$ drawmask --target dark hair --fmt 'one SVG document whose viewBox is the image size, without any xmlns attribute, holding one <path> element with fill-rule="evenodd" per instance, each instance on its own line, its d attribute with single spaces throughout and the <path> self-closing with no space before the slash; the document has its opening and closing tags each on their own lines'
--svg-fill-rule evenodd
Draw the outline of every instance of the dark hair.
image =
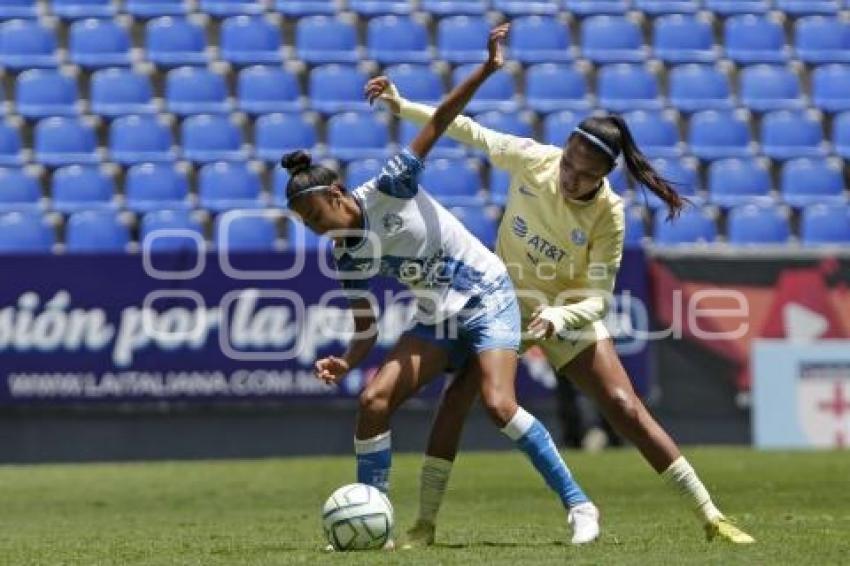
<svg viewBox="0 0 850 566">
<path fill-rule="evenodd" d="M 287 170 L 290 176 L 286 189 L 286 196 L 289 201 L 301 192 L 315 186 L 330 185 L 339 180 L 339 175 L 331 169 L 320 165 L 313 165 L 311 155 L 302 149 L 291 153 L 285 154 L 281 159 L 280 165 Z"/>
<path fill-rule="evenodd" d="M 688 201 L 679 194 L 668 180 L 664 179 L 655 169 L 636 144 L 627 124 L 620 116 L 611 115 L 603 117 L 589 117 L 580 123 L 579 128 L 602 141 L 614 156 L 622 154 L 628 170 L 632 177 L 656 195 L 668 206 L 668 220 L 676 217 Z M 613 167 L 616 159 L 599 147 L 594 144 L 599 153 L 605 155 L 611 162 Z"/>
</svg>

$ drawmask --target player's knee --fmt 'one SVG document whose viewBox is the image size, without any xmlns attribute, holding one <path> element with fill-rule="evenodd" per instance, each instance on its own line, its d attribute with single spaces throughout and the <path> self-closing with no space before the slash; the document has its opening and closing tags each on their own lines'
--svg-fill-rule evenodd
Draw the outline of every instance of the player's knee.
<svg viewBox="0 0 850 566">
<path fill-rule="evenodd" d="M 496 390 L 486 390 L 482 392 L 482 403 L 489 417 L 499 426 L 503 426 L 508 423 L 515 413 L 517 408 L 516 400 L 514 395 Z"/>
<path fill-rule="evenodd" d="M 359 405 L 361 412 L 371 415 L 386 415 L 389 411 L 389 397 L 383 392 L 375 388 L 368 387 L 361 392 L 359 399 Z"/>
</svg>

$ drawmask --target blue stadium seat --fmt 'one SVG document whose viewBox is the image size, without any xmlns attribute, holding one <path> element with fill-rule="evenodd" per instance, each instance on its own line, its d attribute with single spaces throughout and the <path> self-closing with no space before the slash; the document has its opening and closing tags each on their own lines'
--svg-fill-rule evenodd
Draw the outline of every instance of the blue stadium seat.
<svg viewBox="0 0 850 566">
<path fill-rule="evenodd" d="M 127 171 L 125 181 L 125 197 L 126 207 L 132 211 L 142 213 L 158 210 L 171 209 L 177 210 L 191 208 L 189 197 L 189 182 L 186 173 L 172 163 L 141 163 L 131 166 Z"/>
<path fill-rule="evenodd" d="M 315 147 L 317 143 L 317 136 L 315 125 L 300 113 L 275 113 L 263 115 L 257 118 L 254 128 L 256 157 L 262 160 L 277 163 L 283 154 L 299 149 L 309 149 L 315 155 Z"/>
<path fill-rule="evenodd" d="M 631 186 L 632 182 L 631 176 L 627 171 L 622 161 L 619 161 L 615 167 L 606 177 L 614 191 L 621 196 L 624 196 Z"/>
<path fill-rule="evenodd" d="M 833 17 L 811 16 L 798 19 L 795 23 L 796 51 L 799 58 L 803 61 L 810 64 L 833 63 L 850 63 L 850 22 Z"/>
<path fill-rule="evenodd" d="M 137 18 L 154 18 L 164 16 L 183 16 L 189 12 L 189 3 L 185 0 L 125 0 L 125 9 L 127 13 Z"/>
<path fill-rule="evenodd" d="M 479 87 L 471 101 L 466 105 L 465 112 L 476 113 L 493 110 L 508 112 L 516 111 L 519 107 L 517 97 L 515 76 L 504 70 L 499 70 L 491 75 L 484 84 Z M 454 85 L 458 85 L 470 75 L 478 65 L 468 64 L 456 67 L 452 75 Z"/>
<path fill-rule="evenodd" d="M 791 69 L 784 66 L 768 65 L 755 65 L 744 68 L 740 75 L 740 97 L 744 105 L 755 111 L 762 112 L 783 109 L 799 109 L 805 106 L 805 101 L 802 97 L 802 89 L 799 77 Z"/>
<path fill-rule="evenodd" d="M 437 16 L 472 15 L 483 15 L 489 7 L 489 0 L 421 0 L 420 9 L 425 12 Z"/>
<path fill-rule="evenodd" d="M 109 150 L 111 160 L 124 165 L 129 165 L 147 162 L 172 162 L 178 157 L 170 127 L 155 115 L 129 115 L 116 118 L 110 125 Z"/>
<path fill-rule="evenodd" d="M 183 146 L 184 157 L 192 162 L 202 163 L 223 160 L 243 160 L 247 158 L 247 153 L 242 147 L 243 139 L 241 130 L 232 122 L 228 116 L 216 115 L 197 115 L 186 118 L 183 122 L 181 129 L 181 138 Z"/>
<path fill-rule="evenodd" d="M 715 221 L 708 211 L 698 207 L 687 207 L 677 218 L 670 221 L 667 220 L 667 210 L 661 209 L 654 213 L 654 243 L 662 246 L 704 243 L 714 242 L 717 236 L 717 229 Z"/>
<path fill-rule="evenodd" d="M 127 114 L 147 114 L 156 112 L 157 108 L 153 101 L 153 90 L 151 82 L 148 76 L 123 68 L 110 68 L 96 71 L 91 75 L 90 84 L 90 99 L 91 109 L 93 113 L 109 117 L 114 117 Z"/>
<path fill-rule="evenodd" d="M 281 167 L 274 167 L 272 175 L 272 203 L 276 206 L 283 207 L 287 207 L 286 191 L 286 187 L 290 178 L 288 172 Z"/>
<path fill-rule="evenodd" d="M 263 13 L 265 8 L 262 2 L 258 0 L 200 0 L 199 5 L 200 11 L 211 15 L 215 17 L 229 17 L 243 15 L 258 15 Z"/>
<path fill-rule="evenodd" d="M 42 191 L 37 177 L 22 169 L 13 167 L 0 167 L 0 214 L 12 211 L 27 211 L 31 212 L 39 210 Z"/>
<path fill-rule="evenodd" d="M 700 0 L 634 0 L 634 9 L 642 11 L 647 14 L 653 15 L 666 14 L 675 14 L 692 13 L 697 12 L 700 8 Z"/>
<path fill-rule="evenodd" d="M 496 220 L 488 213 L 487 209 L 477 206 L 459 206 L 450 208 L 450 212 L 456 216 L 471 233 L 489 249 L 493 249 L 497 238 L 498 224 Z"/>
<path fill-rule="evenodd" d="M 671 105 L 682 112 L 693 112 L 712 109 L 720 110 L 731 109 L 734 102 L 732 97 L 730 80 L 726 74 L 718 69 L 707 65 L 688 64 L 675 67 L 669 72 L 669 96 Z"/>
<path fill-rule="evenodd" d="M 0 121 L 0 166 L 5 167 L 11 167 L 24 165 L 25 157 L 23 151 L 23 144 L 20 131 L 17 126 L 12 123 L 4 122 Z"/>
<path fill-rule="evenodd" d="M 346 186 L 350 189 L 355 188 L 369 181 L 374 178 L 379 174 L 385 163 L 385 161 L 377 159 L 365 159 L 361 160 L 355 160 L 349 163 L 346 169 L 345 180 Z"/>
<path fill-rule="evenodd" d="M 348 8 L 352 11 L 366 17 L 386 15 L 400 15 L 409 14 L 412 10 L 411 3 L 405 0 L 348 0 Z"/>
<path fill-rule="evenodd" d="M 302 110 L 303 104 L 301 90 L 297 77 L 292 73 L 279 67 L 257 65 L 242 69 L 239 73 L 237 81 L 237 102 L 239 109 L 250 114 L 262 114 L 274 112 L 296 112 Z"/>
<path fill-rule="evenodd" d="M 236 215 L 234 216 L 217 216 L 215 223 L 215 242 L 219 249 L 226 248 L 227 250 L 251 252 L 267 252 L 276 250 L 277 229 L 273 218 L 255 215 Z"/>
<path fill-rule="evenodd" d="M 0 66 L 15 70 L 30 68 L 37 68 L 56 67 L 59 61 L 57 54 L 57 38 L 53 29 L 49 28 L 34 20 L 11 20 L 0 24 Z"/>
<path fill-rule="evenodd" d="M 783 63 L 789 59 L 790 51 L 786 43 L 785 33 L 781 25 L 772 19 L 765 16 L 749 14 L 732 16 L 726 20 L 724 32 L 724 40 L 727 56 L 738 64 L 768 63 Z"/>
<path fill-rule="evenodd" d="M 818 67 L 811 73 L 812 95 L 813 106 L 828 112 L 837 112 L 850 110 L 850 65 L 831 64 Z"/>
<path fill-rule="evenodd" d="M 429 154 L 429 158 L 463 158 L 466 154 L 466 148 L 458 142 L 450 138 L 446 135 L 442 135 Z M 407 147 L 416 135 L 421 130 L 421 126 L 409 121 L 403 120 L 399 122 L 398 141 L 400 146 Z"/>
<path fill-rule="evenodd" d="M 36 0 L 6 0 L 0 8 L 0 20 L 24 18 L 36 18 L 38 15 Z"/>
<path fill-rule="evenodd" d="M 331 240 L 325 236 L 318 235 L 309 229 L 300 222 L 291 220 L 287 222 L 287 246 L 293 249 L 297 246 L 309 251 L 317 251 L 320 253 L 326 253 L 330 248 L 331 244 Z"/>
<path fill-rule="evenodd" d="M 97 152 L 97 143 L 94 128 L 86 121 L 79 118 L 65 117 L 52 117 L 43 119 L 36 124 L 34 132 L 34 148 L 35 160 L 49 166 L 59 166 L 71 164 L 91 164 L 99 162 L 100 158 Z"/>
<path fill-rule="evenodd" d="M 574 57 L 571 45 L 570 31 L 567 25 L 555 18 L 539 16 L 529 16 L 513 19 L 510 37 L 510 57 L 526 64 L 553 62 L 564 62 L 571 61 Z"/>
<path fill-rule="evenodd" d="M 209 114 L 228 113 L 231 109 L 231 104 L 227 97 L 227 87 L 222 76 L 205 68 L 187 66 L 170 70 L 166 76 L 165 87 L 165 101 L 167 110 L 179 116 L 184 116 L 198 114 Z"/>
<path fill-rule="evenodd" d="M 68 219 L 65 230 L 66 251 L 72 253 L 86 253 L 125 252 L 130 242 L 130 234 L 128 228 L 114 211 L 104 210 L 84 210 L 72 214 Z"/>
<path fill-rule="evenodd" d="M 837 14 L 842 7 L 840 0 L 776 0 L 776 8 L 792 16 L 801 16 L 817 14 L 832 15 Z"/>
<path fill-rule="evenodd" d="M 369 106 L 363 95 L 363 89 L 367 79 L 366 75 L 353 66 L 335 65 L 325 65 L 313 69 L 309 78 L 309 96 L 313 109 L 326 114 L 348 111 L 369 111 Z"/>
<path fill-rule="evenodd" d="M 733 208 L 728 215 L 727 226 L 728 240 L 730 244 L 739 245 L 787 244 L 790 237 L 790 225 L 787 213 L 782 207 L 772 206 L 762 206 L 750 204 Z"/>
<path fill-rule="evenodd" d="M 597 91 L 599 106 L 608 110 L 616 112 L 631 110 L 656 110 L 662 108 L 662 101 L 659 97 L 659 87 L 658 80 L 655 75 L 642 65 L 620 64 L 602 66 L 598 73 Z"/>
<path fill-rule="evenodd" d="M 713 30 L 708 20 L 693 15 L 673 14 L 659 17 L 654 20 L 653 49 L 656 57 L 668 63 L 707 63 L 712 62 L 716 59 L 718 54 L 715 44 Z"/>
<path fill-rule="evenodd" d="M 295 45 L 298 59 L 311 64 L 340 63 L 356 63 L 359 59 L 357 44 L 357 33 L 354 25 L 336 17 L 322 16 L 310 16 L 298 20 L 295 31 Z"/>
<path fill-rule="evenodd" d="M 146 26 L 146 36 L 145 43 L 147 56 L 150 61 L 159 66 L 166 67 L 174 67 L 184 65 L 204 65 L 208 63 L 207 45 L 204 28 L 188 19 L 168 16 L 150 20 Z"/>
<path fill-rule="evenodd" d="M 282 60 L 280 49 L 283 42 L 279 26 L 262 17 L 242 16 L 236 16 L 224 20 L 221 25 L 220 32 L 220 49 L 221 59 L 230 63 L 237 65 L 268 64 L 280 64 Z"/>
<path fill-rule="evenodd" d="M 646 235 L 646 230 L 643 209 L 638 206 L 627 207 L 625 214 L 625 227 L 624 246 L 628 248 L 639 247 Z"/>
<path fill-rule="evenodd" d="M 773 200 L 771 193 L 772 185 L 769 169 L 762 161 L 750 158 L 728 158 L 715 161 L 710 164 L 708 172 L 708 190 L 709 198 L 712 202 L 721 206 L 728 207 L 751 203 L 770 204 Z"/>
<path fill-rule="evenodd" d="M 607 14 L 621 15 L 627 12 L 630 6 L 630 0 L 563 0 L 563 7 L 567 11 L 580 16 Z"/>
<path fill-rule="evenodd" d="M 114 197 L 116 193 L 115 181 L 112 176 L 107 174 L 98 166 L 69 165 L 56 169 L 53 174 L 51 186 L 52 206 L 55 210 L 65 213 L 94 209 L 115 209 Z"/>
<path fill-rule="evenodd" d="M 833 124 L 832 140 L 834 145 L 834 149 L 836 154 L 846 159 L 850 159 L 850 112 L 844 112 L 835 117 Z"/>
<path fill-rule="evenodd" d="M 478 63 L 486 60 L 487 55 L 486 46 L 491 25 L 483 18 L 475 16 L 453 16 L 442 19 L 438 24 L 436 44 L 440 58 L 451 63 Z"/>
<path fill-rule="evenodd" d="M 509 199 L 511 177 L 509 173 L 502 169 L 492 167 L 490 168 L 489 197 L 489 202 L 496 205 L 505 207 Z"/>
<path fill-rule="evenodd" d="M 587 113 L 582 112 L 562 111 L 548 115 L 544 120 L 543 127 L 543 136 L 545 143 L 559 147 L 563 147 L 575 128 L 581 121 L 587 117 Z"/>
<path fill-rule="evenodd" d="M 699 158 L 710 160 L 726 157 L 743 157 L 753 155 L 752 137 L 749 125 L 745 118 L 737 112 L 709 110 L 695 113 L 690 120 L 688 140 L 688 144 L 692 153 Z"/>
<path fill-rule="evenodd" d="M 327 140 L 328 150 L 331 155 L 345 161 L 356 159 L 375 158 L 379 159 L 388 157 L 389 130 L 386 121 L 380 116 L 374 113 L 362 113 L 349 112 L 335 115 L 330 118 L 327 125 Z"/>
<path fill-rule="evenodd" d="M 845 246 L 850 243 L 850 206 L 845 204 L 841 205 L 815 204 L 805 208 L 802 214 L 800 228 L 802 244 L 809 245 L 841 244 Z"/>
<path fill-rule="evenodd" d="M 482 185 L 479 170 L 475 160 L 463 159 L 458 160 L 444 159 L 430 160 L 420 176 L 420 183 L 433 197 L 446 206 L 472 206 L 481 204 L 483 199 L 478 195 Z"/>
<path fill-rule="evenodd" d="M 697 165 L 694 159 L 680 158 L 671 159 L 667 158 L 652 159 L 652 165 L 662 178 L 672 183 L 677 192 L 696 205 L 702 205 L 703 200 L 698 194 L 700 183 Z M 645 202 L 650 209 L 655 210 L 666 207 L 665 203 L 647 188 L 641 184 L 637 184 L 635 191 L 635 202 Z"/>
<path fill-rule="evenodd" d="M 249 208 L 260 208 L 263 204 L 261 199 L 262 191 L 262 185 L 259 174 L 244 162 L 230 162 L 223 161 L 205 164 L 200 170 L 198 180 L 199 205 L 212 211 L 219 212 L 232 209 Z"/>
<path fill-rule="evenodd" d="M 385 73 L 397 87 L 402 95 L 409 100 L 432 105 L 436 105 L 443 97 L 445 89 L 442 79 L 435 71 L 424 65 L 417 65 L 402 64 L 385 68 Z"/>
<path fill-rule="evenodd" d="M 669 114 L 659 112 L 633 111 L 623 115 L 637 144 L 647 157 L 679 157 L 683 151 L 677 123 Z"/>
<path fill-rule="evenodd" d="M 531 15 L 553 15 L 558 13 L 560 8 L 559 4 L 559 0 L 493 0 L 492 5 L 493 9 L 512 17 L 516 16 Z"/>
<path fill-rule="evenodd" d="M 40 213 L 11 212 L 0 215 L 0 253 L 8 254 L 21 253 L 50 253 L 55 241 L 55 231 L 46 221 Z"/>
<path fill-rule="evenodd" d="M 55 69 L 30 69 L 21 73 L 16 82 L 16 106 L 18 113 L 26 118 L 40 118 L 52 116 L 71 116 L 79 113 L 78 87 L 75 78 Z"/>
<path fill-rule="evenodd" d="M 70 28 L 69 35 L 69 58 L 72 63 L 91 69 L 128 65 L 132 62 L 130 52 L 132 45 L 128 31 L 121 25 L 110 19 L 85 19 L 73 23 Z"/>
<path fill-rule="evenodd" d="M 202 226 L 188 210 L 157 210 L 146 213 L 142 218 L 140 232 L 140 244 L 144 247 L 156 252 L 197 251 L 199 242 L 204 242 Z"/>
<path fill-rule="evenodd" d="M 795 158 L 784 163 L 781 173 L 781 187 L 782 197 L 785 202 L 796 207 L 801 207 L 820 202 L 827 203 L 843 203 L 847 201 L 846 190 L 841 161 L 823 159 Z"/>
<path fill-rule="evenodd" d="M 114 4 L 111 0 L 52 0 L 51 5 L 51 9 L 53 14 L 63 19 L 102 18 L 111 18 L 116 12 Z"/>
<path fill-rule="evenodd" d="M 809 112 L 777 111 L 765 115 L 762 120 L 761 127 L 761 135 L 762 151 L 765 155 L 774 159 L 787 159 L 795 157 L 817 157 L 825 155 L 823 126 L 818 118 Z"/>
<path fill-rule="evenodd" d="M 375 18 L 369 21 L 367 33 L 367 52 L 369 58 L 383 64 L 406 63 L 429 63 L 432 57 L 429 48 L 429 42 L 428 31 L 422 23 L 409 17 L 401 17 L 392 15 Z"/>
<path fill-rule="evenodd" d="M 537 112 L 544 113 L 563 110 L 589 110 L 591 106 L 587 78 L 578 68 L 570 65 L 551 63 L 530 66 L 526 71 L 526 87 L 525 91 L 527 107 Z"/>
<path fill-rule="evenodd" d="M 615 16 L 603 15 L 587 17 L 582 23 L 580 44 L 583 56 L 596 63 L 637 62 L 643 61 L 647 54 L 642 33 L 638 25 L 628 18 L 623 16 Z"/>
<path fill-rule="evenodd" d="M 738 14 L 762 14 L 770 10 L 771 4 L 771 0 L 705 0 L 705 9 L 709 10 L 723 16 Z"/>
<path fill-rule="evenodd" d="M 298 18 L 303 16 L 322 15 L 332 15 L 336 13 L 337 9 L 337 4 L 336 0 L 275 0 L 275 10 L 287 16 Z"/>
</svg>

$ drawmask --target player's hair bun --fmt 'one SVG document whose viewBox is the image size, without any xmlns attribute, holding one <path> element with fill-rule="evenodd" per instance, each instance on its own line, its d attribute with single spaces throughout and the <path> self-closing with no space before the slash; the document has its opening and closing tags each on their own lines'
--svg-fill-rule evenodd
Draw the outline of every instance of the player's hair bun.
<svg viewBox="0 0 850 566">
<path fill-rule="evenodd" d="M 312 161 L 311 155 L 307 152 L 303 150 L 298 150 L 284 155 L 281 160 L 281 166 L 287 170 L 291 176 L 308 169 L 311 167 Z"/>
</svg>

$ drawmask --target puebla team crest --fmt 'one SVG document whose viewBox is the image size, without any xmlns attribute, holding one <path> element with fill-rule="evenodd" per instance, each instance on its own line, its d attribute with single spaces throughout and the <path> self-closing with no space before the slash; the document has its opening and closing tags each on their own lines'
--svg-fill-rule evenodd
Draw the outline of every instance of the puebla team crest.
<svg viewBox="0 0 850 566">
<path fill-rule="evenodd" d="M 400 231 L 403 225 L 402 219 L 399 214 L 393 213 L 386 213 L 382 219 L 385 232 L 389 236 L 394 235 Z"/>
</svg>

